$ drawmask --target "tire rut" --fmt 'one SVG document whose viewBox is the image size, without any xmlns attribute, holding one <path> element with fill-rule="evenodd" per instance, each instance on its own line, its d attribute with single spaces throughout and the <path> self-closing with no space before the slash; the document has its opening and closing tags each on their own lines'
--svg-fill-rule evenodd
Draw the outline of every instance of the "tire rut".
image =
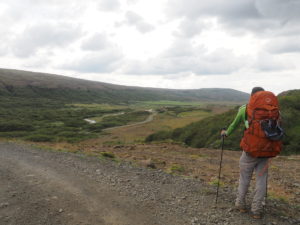
<svg viewBox="0 0 300 225">
<path fill-rule="evenodd" d="M 234 196 L 235 190 L 225 187 L 220 189 L 219 207 L 214 206 L 215 188 L 198 180 L 167 174 L 162 171 L 137 167 L 128 162 L 121 162 L 117 163 L 109 160 L 102 160 L 81 154 L 48 151 L 27 145 L 11 143 L 0 143 L 0 224 L 17 225 L 139 225 L 210 225 L 214 224 L 231 225 L 278 224 L 282 225 L 299 224 L 295 218 L 283 217 L 278 214 L 269 212 L 263 221 L 252 220 L 248 215 L 242 215 L 233 209 Z"/>
<path fill-rule="evenodd" d="M 88 177 L 76 172 L 66 166 L 63 171 L 60 165 L 52 164 L 52 166 L 40 162 L 45 158 L 37 156 L 30 157 L 30 153 L 25 157 L 7 152 L 3 158 L 3 151 L 0 159 L 1 169 L 1 174 L 0 178 L 1 182 L 5 181 L 6 191 L 1 192 L 1 202 L 9 202 L 5 209 L 0 209 L 1 215 L 1 219 L 8 224 L 24 225 L 37 224 L 94 224 L 121 225 L 144 224 L 151 224 L 152 216 L 147 217 L 144 210 L 139 209 L 138 205 L 127 198 L 120 196 L 109 187 L 98 183 Z M 10 210 L 14 205 L 18 210 Z M 142 219 L 140 215 L 143 215 Z"/>
</svg>

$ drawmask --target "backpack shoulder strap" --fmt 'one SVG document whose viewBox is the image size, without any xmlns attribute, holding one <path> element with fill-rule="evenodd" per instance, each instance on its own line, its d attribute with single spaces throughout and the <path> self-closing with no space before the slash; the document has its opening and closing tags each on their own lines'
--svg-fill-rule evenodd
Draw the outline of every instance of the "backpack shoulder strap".
<svg viewBox="0 0 300 225">
<path fill-rule="evenodd" d="M 248 120 L 247 119 L 247 111 L 248 103 L 247 105 L 246 103 L 245 108 L 244 121 Z"/>
</svg>

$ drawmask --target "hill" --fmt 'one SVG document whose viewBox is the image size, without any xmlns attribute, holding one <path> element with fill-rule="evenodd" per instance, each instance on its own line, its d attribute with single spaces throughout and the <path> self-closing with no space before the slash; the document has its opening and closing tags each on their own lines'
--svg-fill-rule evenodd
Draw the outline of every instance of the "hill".
<svg viewBox="0 0 300 225">
<path fill-rule="evenodd" d="M 238 106 L 236 108 L 225 113 L 207 118 L 207 119 L 196 122 L 181 128 L 176 129 L 172 131 L 162 131 L 153 134 L 147 137 L 146 141 L 150 142 L 153 141 L 159 141 L 169 139 L 181 142 L 193 147 L 203 148 L 201 147 L 220 148 L 220 136 L 219 138 L 220 129 L 229 125 L 234 119 L 238 109 Z M 284 149 L 283 153 L 289 154 L 292 153 L 300 153 L 299 145 L 300 147 L 300 90 L 292 90 L 279 94 L 279 99 L 281 108 L 281 112 L 283 120 L 283 125 L 286 135 L 284 139 Z M 243 126 L 241 125 L 230 137 L 226 138 L 225 145 L 225 149 L 239 150 L 239 142 L 243 133 Z"/>
<path fill-rule="evenodd" d="M 116 85 L 100 82 L 90 81 L 57 75 L 24 71 L 4 69 L 0 69 L 0 96 L 30 98 L 43 98 L 59 100 L 70 102 L 77 102 L 119 103 L 124 103 L 138 101 L 174 100 L 179 101 L 187 101 L 224 102 L 245 102 L 250 96 L 246 93 L 230 89 L 208 88 L 203 89 L 185 90 L 150 88 L 135 87 Z"/>
</svg>

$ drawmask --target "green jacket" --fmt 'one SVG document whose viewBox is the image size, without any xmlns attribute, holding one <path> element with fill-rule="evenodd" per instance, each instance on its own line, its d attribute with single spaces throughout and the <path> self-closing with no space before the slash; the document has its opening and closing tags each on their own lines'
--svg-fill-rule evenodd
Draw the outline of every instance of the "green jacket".
<svg viewBox="0 0 300 225">
<path fill-rule="evenodd" d="M 241 122 L 243 122 L 245 126 L 246 129 L 249 128 L 249 124 L 247 120 L 246 119 L 246 105 L 242 105 L 239 109 L 237 114 L 233 122 L 231 123 L 226 132 L 226 135 L 229 136 L 238 126 Z"/>
</svg>

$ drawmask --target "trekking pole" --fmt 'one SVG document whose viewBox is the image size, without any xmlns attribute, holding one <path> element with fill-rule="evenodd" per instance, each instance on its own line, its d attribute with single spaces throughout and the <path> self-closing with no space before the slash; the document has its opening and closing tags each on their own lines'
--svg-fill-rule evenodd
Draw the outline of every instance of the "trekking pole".
<svg viewBox="0 0 300 225">
<path fill-rule="evenodd" d="M 218 200 L 219 189 L 220 183 L 221 172 L 222 164 L 223 156 L 224 140 L 224 135 L 222 135 L 222 143 L 221 152 L 221 156 L 219 168 L 219 172 L 217 186 L 216 199 L 215 204 L 217 204 Z"/>
<path fill-rule="evenodd" d="M 267 170 L 266 183 L 266 187 L 265 202 L 265 207 L 264 208 L 265 214 L 266 216 L 267 205 L 268 191 L 268 172 Z"/>
</svg>

